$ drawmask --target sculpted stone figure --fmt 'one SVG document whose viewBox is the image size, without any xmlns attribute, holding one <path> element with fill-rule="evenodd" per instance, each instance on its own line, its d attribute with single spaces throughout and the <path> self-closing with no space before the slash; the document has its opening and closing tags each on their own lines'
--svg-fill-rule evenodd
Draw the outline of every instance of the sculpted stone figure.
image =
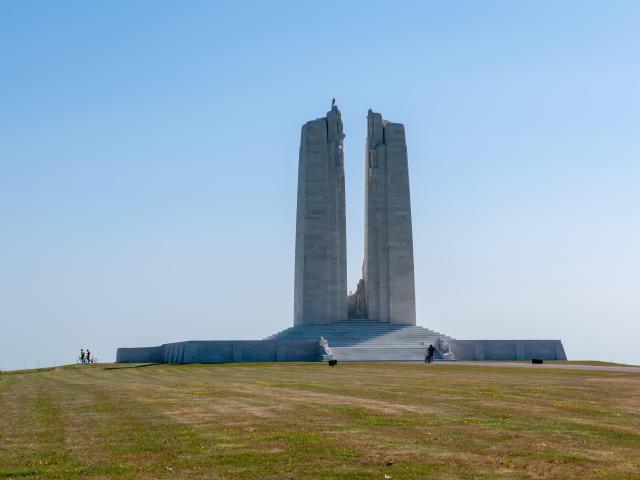
<svg viewBox="0 0 640 480">
<path fill-rule="evenodd" d="M 348 315 L 367 316 L 366 293 L 366 286 L 364 278 L 361 278 L 358 283 L 357 288 L 355 293 L 350 293 L 348 297 Z"/>
<path fill-rule="evenodd" d="M 365 285 L 365 279 L 360 279 L 357 286 L 356 295 L 356 313 L 358 314 L 365 315 L 366 313 Z"/>
<path fill-rule="evenodd" d="M 450 350 L 448 343 L 442 337 L 438 337 L 435 343 L 435 347 L 441 356 L 445 360 L 455 360 L 455 356 Z"/>
<path fill-rule="evenodd" d="M 323 357 L 331 357 L 332 359 L 333 355 L 331 349 L 329 346 L 328 342 L 325 338 L 321 336 L 319 342 L 320 352 Z"/>
<path fill-rule="evenodd" d="M 377 168 L 378 166 L 378 155 L 376 150 L 372 150 L 370 151 L 369 162 L 369 167 L 372 168 Z"/>
</svg>

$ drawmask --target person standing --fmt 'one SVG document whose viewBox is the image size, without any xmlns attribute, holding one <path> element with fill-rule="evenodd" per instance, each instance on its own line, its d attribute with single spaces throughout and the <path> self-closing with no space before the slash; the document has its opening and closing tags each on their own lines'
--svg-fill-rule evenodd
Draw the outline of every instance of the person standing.
<svg viewBox="0 0 640 480">
<path fill-rule="evenodd" d="M 80 359 L 82 364 L 86 363 L 85 362 L 85 353 L 83 349 L 81 349 L 80 354 Z"/>
<path fill-rule="evenodd" d="M 88 348 L 86 351 L 86 360 L 89 365 L 90 362 L 90 352 Z"/>
</svg>

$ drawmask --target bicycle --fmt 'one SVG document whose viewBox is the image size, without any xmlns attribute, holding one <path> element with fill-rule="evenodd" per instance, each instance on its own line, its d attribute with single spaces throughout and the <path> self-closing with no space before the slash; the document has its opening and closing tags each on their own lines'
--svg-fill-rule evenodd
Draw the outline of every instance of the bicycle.
<svg viewBox="0 0 640 480">
<path fill-rule="evenodd" d="M 76 362 L 76 364 L 98 364 L 99 360 L 94 356 L 87 358 L 85 356 L 84 361 L 82 357 L 78 356 Z"/>
</svg>

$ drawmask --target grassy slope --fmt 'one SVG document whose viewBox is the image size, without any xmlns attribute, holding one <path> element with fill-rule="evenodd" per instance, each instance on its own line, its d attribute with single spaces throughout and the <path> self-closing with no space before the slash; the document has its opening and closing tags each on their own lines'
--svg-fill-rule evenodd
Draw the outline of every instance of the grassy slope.
<svg viewBox="0 0 640 480">
<path fill-rule="evenodd" d="M 323 364 L 232 364 L 199 366 L 95 367 L 65 367 L 31 373 L 3 374 L 0 380 L 0 477 L 49 478 L 119 478 L 142 479 L 167 478 L 469 478 L 610 478 L 640 479 L 640 374 L 457 366 L 342 364 L 332 369 Z"/>
</svg>

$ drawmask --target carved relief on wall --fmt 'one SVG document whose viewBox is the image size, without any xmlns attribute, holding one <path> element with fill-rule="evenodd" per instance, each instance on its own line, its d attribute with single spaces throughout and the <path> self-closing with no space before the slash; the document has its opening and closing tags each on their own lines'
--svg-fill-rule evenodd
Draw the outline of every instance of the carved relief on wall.
<svg viewBox="0 0 640 480">
<path fill-rule="evenodd" d="M 366 316 L 367 312 L 365 290 L 365 279 L 360 279 L 358 283 L 356 293 L 351 293 L 348 297 L 348 314 L 351 315 Z"/>
<path fill-rule="evenodd" d="M 378 166 L 378 153 L 376 149 L 370 149 L 369 152 L 369 167 L 372 168 L 377 168 Z"/>
<path fill-rule="evenodd" d="M 371 175 L 369 179 L 369 186 L 372 191 L 377 192 L 378 190 L 378 177 L 375 175 Z"/>
</svg>

